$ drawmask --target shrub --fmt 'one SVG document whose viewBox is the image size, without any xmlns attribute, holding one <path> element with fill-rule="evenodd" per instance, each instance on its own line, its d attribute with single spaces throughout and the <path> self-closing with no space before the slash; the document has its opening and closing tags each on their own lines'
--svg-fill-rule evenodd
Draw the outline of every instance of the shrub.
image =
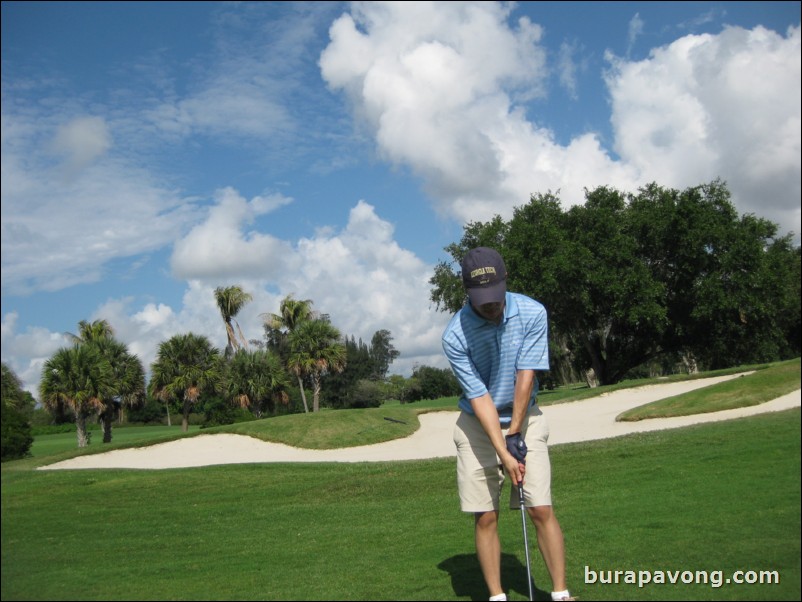
<svg viewBox="0 0 802 602">
<path fill-rule="evenodd" d="M 22 412 L 2 402 L 2 414 L 0 418 L 0 462 L 22 458 L 28 456 L 33 442 L 33 437 L 31 433 L 31 427 Z"/>
</svg>

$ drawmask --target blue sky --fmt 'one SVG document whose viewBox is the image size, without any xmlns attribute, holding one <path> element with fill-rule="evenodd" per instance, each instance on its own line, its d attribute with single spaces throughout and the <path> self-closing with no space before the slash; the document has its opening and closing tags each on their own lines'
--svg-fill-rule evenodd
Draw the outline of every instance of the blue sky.
<svg viewBox="0 0 802 602">
<path fill-rule="evenodd" d="M 449 317 L 430 304 L 428 280 L 446 245 L 459 240 L 465 223 L 509 215 L 532 194 L 558 190 L 566 207 L 583 202 L 583 189 L 606 185 L 633 192 L 649 181 L 680 189 L 720 178 L 727 182 L 738 210 L 768 218 L 800 242 L 800 6 L 798 2 L 437 2 L 369 3 L 61 2 L 2 2 L 2 358 L 36 396 L 43 362 L 62 346 L 81 320 L 106 319 L 148 368 L 161 341 L 192 330 L 224 348 L 226 334 L 212 294 L 216 287 L 237 284 L 254 296 L 236 318 L 248 338 L 262 338 L 261 314 L 276 312 L 285 295 L 311 300 L 344 334 L 368 341 L 376 330 L 389 329 L 400 355 L 390 370 L 408 376 L 415 365 L 445 366 L 439 338 Z"/>
</svg>

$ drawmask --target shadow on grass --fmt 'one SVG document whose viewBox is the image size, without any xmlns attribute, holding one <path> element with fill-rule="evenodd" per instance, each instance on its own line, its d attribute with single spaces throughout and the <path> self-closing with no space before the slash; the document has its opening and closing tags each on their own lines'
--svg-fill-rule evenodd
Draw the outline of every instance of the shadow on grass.
<svg viewBox="0 0 802 602">
<path fill-rule="evenodd" d="M 489 595 L 475 554 L 461 554 L 445 559 L 436 566 L 441 570 L 447 572 L 450 576 L 455 596 L 460 598 L 467 597 L 472 601 L 487 600 Z M 515 592 L 523 599 L 528 599 L 529 593 L 526 577 L 526 567 L 515 555 L 502 553 L 501 564 L 501 571 L 502 583 L 509 599 L 511 592 Z M 538 588 L 536 583 L 533 589 L 535 601 L 551 601 L 550 593 Z"/>
</svg>

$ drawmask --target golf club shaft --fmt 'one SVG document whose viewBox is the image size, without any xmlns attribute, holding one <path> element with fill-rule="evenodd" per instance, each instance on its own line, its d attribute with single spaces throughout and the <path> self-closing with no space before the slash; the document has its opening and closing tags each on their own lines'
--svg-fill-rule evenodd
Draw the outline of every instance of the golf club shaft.
<svg viewBox="0 0 802 602">
<path fill-rule="evenodd" d="M 522 482 L 518 482 L 518 488 L 519 496 L 522 520 L 523 535 L 525 548 L 526 563 L 529 598 L 530 602 L 534 600 L 533 593 L 533 585 L 531 569 L 530 555 L 527 532 L 527 514 L 524 499 L 523 487 Z"/>
</svg>

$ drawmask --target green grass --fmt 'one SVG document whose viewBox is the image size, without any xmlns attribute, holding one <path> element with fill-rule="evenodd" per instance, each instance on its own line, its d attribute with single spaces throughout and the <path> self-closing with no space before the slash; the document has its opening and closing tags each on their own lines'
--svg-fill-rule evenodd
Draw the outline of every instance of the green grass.
<svg viewBox="0 0 802 602">
<path fill-rule="evenodd" d="M 586 565 L 595 570 L 722 570 L 727 578 L 736 570 L 778 570 L 782 583 L 770 586 L 689 586 L 654 585 L 641 590 L 630 585 L 589 585 L 582 587 L 583 599 L 720 600 L 800 599 L 800 466 L 799 409 L 746 419 L 620 438 L 615 440 L 562 446 L 554 453 L 555 504 L 565 528 L 569 563 L 574 571 Z"/>
<path fill-rule="evenodd" d="M 112 445 L 102 443 L 102 433 L 98 431 L 93 431 L 90 447 L 92 451 L 107 451 L 118 448 L 135 446 L 139 444 L 152 444 L 155 440 L 165 439 L 169 440 L 181 436 L 180 426 L 168 426 L 151 426 L 116 428 L 112 428 Z M 32 458 L 41 458 L 68 451 L 75 450 L 77 443 L 77 437 L 74 430 L 70 432 L 40 435 L 35 436 L 31 451 Z M 195 426 L 189 426 L 189 433 L 196 433 L 199 427 Z"/>
<path fill-rule="evenodd" d="M 487 593 L 475 560 L 472 518 L 459 511 L 453 459 L 375 463 L 251 464 L 163 470 L 86 470 L 34 471 L 34 467 L 76 454 L 110 448 L 94 442 L 85 450 L 56 449 L 49 457 L 41 446 L 32 458 L 2 464 L 2 600 L 487 600 Z M 743 419 L 612 439 L 552 447 L 554 505 L 566 536 L 569 585 L 583 600 L 800 600 L 800 411 L 796 409 Z M 319 449 L 393 438 L 415 423 L 419 412 L 439 408 L 422 403 L 376 409 L 322 412 L 316 415 L 284 417 L 193 432 L 244 432 L 265 438 L 282 436 L 291 444 L 318 442 Z M 737 570 L 774 570 L 781 576 L 777 585 L 648 585 L 585 583 L 585 566 L 594 571 L 722 571 L 725 578 Z M 525 564 L 519 513 L 509 511 L 501 514 L 502 573 L 511 600 L 526 599 Z M 550 584 L 530 528 L 533 567 L 536 585 L 545 590 Z M 176 437 L 174 431 L 149 433 L 155 442 Z M 124 430 L 115 430 L 113 447 L 122 446 Z M 146 432 L 128 444 L 145 444 Z"/>
<path fill-rule="evenodd" d="M 656 401 L 624 412 L 616 418 L 621 421 L 636 421 L 644 419 L 692 415 L 757 405 L 784 395 L 800 388 L 800 358 L 790 361 L 780 363 L 738 378 L 676 396 Z"/>
<path fill-rule="evenodd" d="M 287 415 L 258 421 L 239 423 L 207 430 L 203 432 L 230 432 L 252 436 L 267 441 L 280 443 L 310 449 L 331 449 L 378 443 L 411 435 L 419 428 L 418 411 L 408 404 L 401 406 L 370 409 L 352 409 L 344 411 L 324 411 L 303 416 L 295 415 Z"/>
<path fill-rule="evenodd" d="M 591 388 L 584 384 L 574 384 L 551 390 L 540 391 L 538 398 L 538 403 L 543 406 L 571 401 L 577 401 L 623 389 L 656 384 L 662 384 L 703 379 L 755 371 L 761 371 L 779 365 L 789 363 L 799 365 L 799 358 L 786 362 L 748 365 L 691 374 L 675 374 L 667 376 L 622 381 L 613 385 L 607 385 Z"/>
</svg>

